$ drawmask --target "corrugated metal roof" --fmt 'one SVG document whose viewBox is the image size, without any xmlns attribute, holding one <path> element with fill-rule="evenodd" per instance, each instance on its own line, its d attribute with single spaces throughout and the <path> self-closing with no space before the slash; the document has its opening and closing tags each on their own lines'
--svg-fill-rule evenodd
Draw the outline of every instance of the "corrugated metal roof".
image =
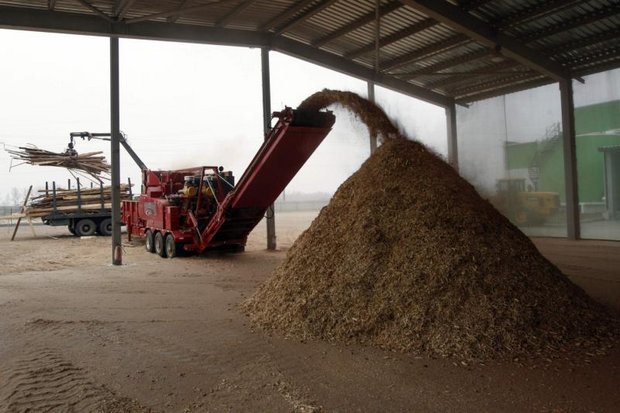
<svg viewBox="0 0 620 413">
<path fill-rule="evenodd" d="M 288 47 L 307 48 L 322 54 L 324 60 L 349 67 L 374 68 L 376 61 L 376 8 L 378 3 L 381 16 L 379 23 L 379 68 L 382 78 L 395 80 L 397 85 L 416 85 L 460 102 L 467 102 L 558 80 L 547 68 L 561 68 L 562 72 L 575 77 L 620 66 L 620 0 L 450 0 L 423 1 L 371 0 L 58 0 L 0 0 L 0 20 L 3 13 L 20 11 L 26 15 L 39 9 L 37 22 L 28 27 L 34 29 L 58 25 L 58 31 L 77 31 L 69 24 L 64 30 L 60 23 L 47 22 L 69 14 L 88 17 L 91 25 L 93 16 L 108 20 L 111 34 L 123 36 L 124 28 L 139 22 L 158 22 L 163 24 L 147 30 L 160 30 L 164 38 L 172 33 L 197 27 L 218 29 L 218 43 L 225 43 L 227 32 L 239 38 L 239 32 L 255 34 L 267 44 L 287 41 Z M 12 27 L 11 20 L 2 20 L 2 27 Z M 25 28 L 22 21 L 16 28 Z M 496 33 L 509 38 L 507 42 Z"/>
</svg>

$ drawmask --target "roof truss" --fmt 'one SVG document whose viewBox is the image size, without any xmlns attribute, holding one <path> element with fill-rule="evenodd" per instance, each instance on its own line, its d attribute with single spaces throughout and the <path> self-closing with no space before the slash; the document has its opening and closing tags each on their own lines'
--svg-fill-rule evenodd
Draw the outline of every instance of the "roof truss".
<svg viewBox="0 0 620 413">
<path fill-rule="evenodd" d="M 516 89 L 543 82 L 558 81 L 620 66 L 620 49 L 616 45 L 620 35 L 620 1 L 610 0 L 531 0 L 527 2 L 482 0 L 381 0 L 358 2 L 351 0 L 147 0 L 39 0 L 35 2 L 24 0 L 0 0 L 0 27 L 63 32 L 266 48 L 280 51 L 423 99 L 442 106 Z M 339 4 L 339 14 L 327 12 L 334 4 Z M 351 41 L 337 41 L 345 37 Z M 320 13 L 321 19 L 312 18 Z"/>
</svg>

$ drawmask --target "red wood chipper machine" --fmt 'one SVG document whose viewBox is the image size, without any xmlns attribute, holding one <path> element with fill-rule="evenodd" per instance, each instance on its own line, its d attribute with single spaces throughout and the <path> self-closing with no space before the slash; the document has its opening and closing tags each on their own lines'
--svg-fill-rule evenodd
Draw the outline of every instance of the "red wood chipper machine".
<svg viewBox="0 0 620 413">
<path fill-rule="evenodd" d="M 248 235 L 263 217 L 269 206 L 273 203 L 327 135 L 335 121 L 335 117 L 331 112 L 295 110 L 287 108 L 280 112 L 274 112 L 273 117 L 280 118 L 271 131 L 236 185 L 232 171 L 225 171 L 219 166 L 203 166 L 179 170 L 165 171 L 143 170 L 143 186 L 141 195 L 136 199 L 122 201 L 122 221 L 127 227 L 129 237 L 135 236 L 144 237 L 146 249 L 163 257 L 173 258 L 180 251 L 202 252 L 209 248 L 223 248 L 240 251 L 244 249 Z"/>
</svg>

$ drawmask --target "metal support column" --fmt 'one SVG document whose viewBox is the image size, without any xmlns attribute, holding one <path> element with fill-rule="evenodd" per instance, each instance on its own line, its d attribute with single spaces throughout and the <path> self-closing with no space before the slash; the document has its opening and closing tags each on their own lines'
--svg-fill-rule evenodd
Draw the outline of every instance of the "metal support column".
<svg viewBox="0 0 620 413">
<path fill-rule="evenodd" d="M 120 110 L 119 87 L 119 39 L 111 37 L 110 40 L 110 99 L 111 121 L 111 165 L 112 207 L 112 265 L 122 265 L 121 233 L 120 214 L 120 160 L 119 151 L 120 129 Z"/>
<path fill-rule="evenodd" d="M 263 107 L 263 118 L 265 139 L 271 128 L 271 98 L 270 79 L 269 56 L 269 49 L 262 47 L 261 52 L 262 87 Z M 275 212 L 273 204 L 268 208 L 266 217 L 267 225 L 267 250 L 276 250 Z"/>
<path fill-rule="evenodd" d="M 448 160 L 449 163 L 457 172 L 459 168 L 458 165 L 458 144 L 457 133 L 456 110 L 456 106 L 454 102 L 444 109 L 446 113 L 447 127 Z"/>
<path fill-rule="evenodd" d="M 368 92 L 368 100 L 371 102 L 375 103 L 375 87 L 374 82 L 370 81 L 367 82 Z M 375 136 L 370 135 L 370 153 L 373 154 L 377 148 L 377 138 L 376 134 Z"/>
<path fill-rule="evenodd" d="M 380 39 L 381 27 L 380 0 L 375 0 L 375 19 L 374 23 L 375 35 L 374 66 L 374 71 L 376 75 L 379 72 L 380 64 Z M 368 100 L 373 103 L 376 103 L 375 96 L 375 83 L 370 79 L 367 83 L 368 91 Z M 377 136 L 370 135 L 370 152 L 371 156 L 376 150 L 377 148 Z"/>
<path fill-rule="evenodd" d="M 562 127 L 563 139 L 566 203 L 567 229 L 567 235 L 570 240 L 580 239 L 579 203 L 578 194 L 578 182 L 576 154 L 575 124 L 574 113 L 573 88 L 571 79 L 565 79 L 559 82 L 561 97 Z"/>
</svg>

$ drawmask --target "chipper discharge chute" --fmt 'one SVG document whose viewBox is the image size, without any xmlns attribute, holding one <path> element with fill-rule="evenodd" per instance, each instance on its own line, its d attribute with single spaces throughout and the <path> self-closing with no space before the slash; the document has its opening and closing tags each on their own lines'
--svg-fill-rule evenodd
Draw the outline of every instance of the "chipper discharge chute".
<svg viewBox="0 0 620 413">
<path fill-rule="evenodd" d="M 287 108 L 280 112 L 275 112 L 273 116 L 279 118 L 235 187 L 233 173 L 220 167 L 206 166 L 175 171 L 144 171 L 143 193 L 137 200 L 123 201 L 123 221 L 128 227 L 129 235 L 146 236 L 146 249 L 162 256 L 174 257 L 179 249 L 201 252 L 208 248 L 223 246 L 241 251 L 246 243 L 248 235 L 263 217 L 266 211 L 297 173 L 327 135 L 335 121 L 335 116 L 330 112 L 294 110 Z"/>
</svg>

